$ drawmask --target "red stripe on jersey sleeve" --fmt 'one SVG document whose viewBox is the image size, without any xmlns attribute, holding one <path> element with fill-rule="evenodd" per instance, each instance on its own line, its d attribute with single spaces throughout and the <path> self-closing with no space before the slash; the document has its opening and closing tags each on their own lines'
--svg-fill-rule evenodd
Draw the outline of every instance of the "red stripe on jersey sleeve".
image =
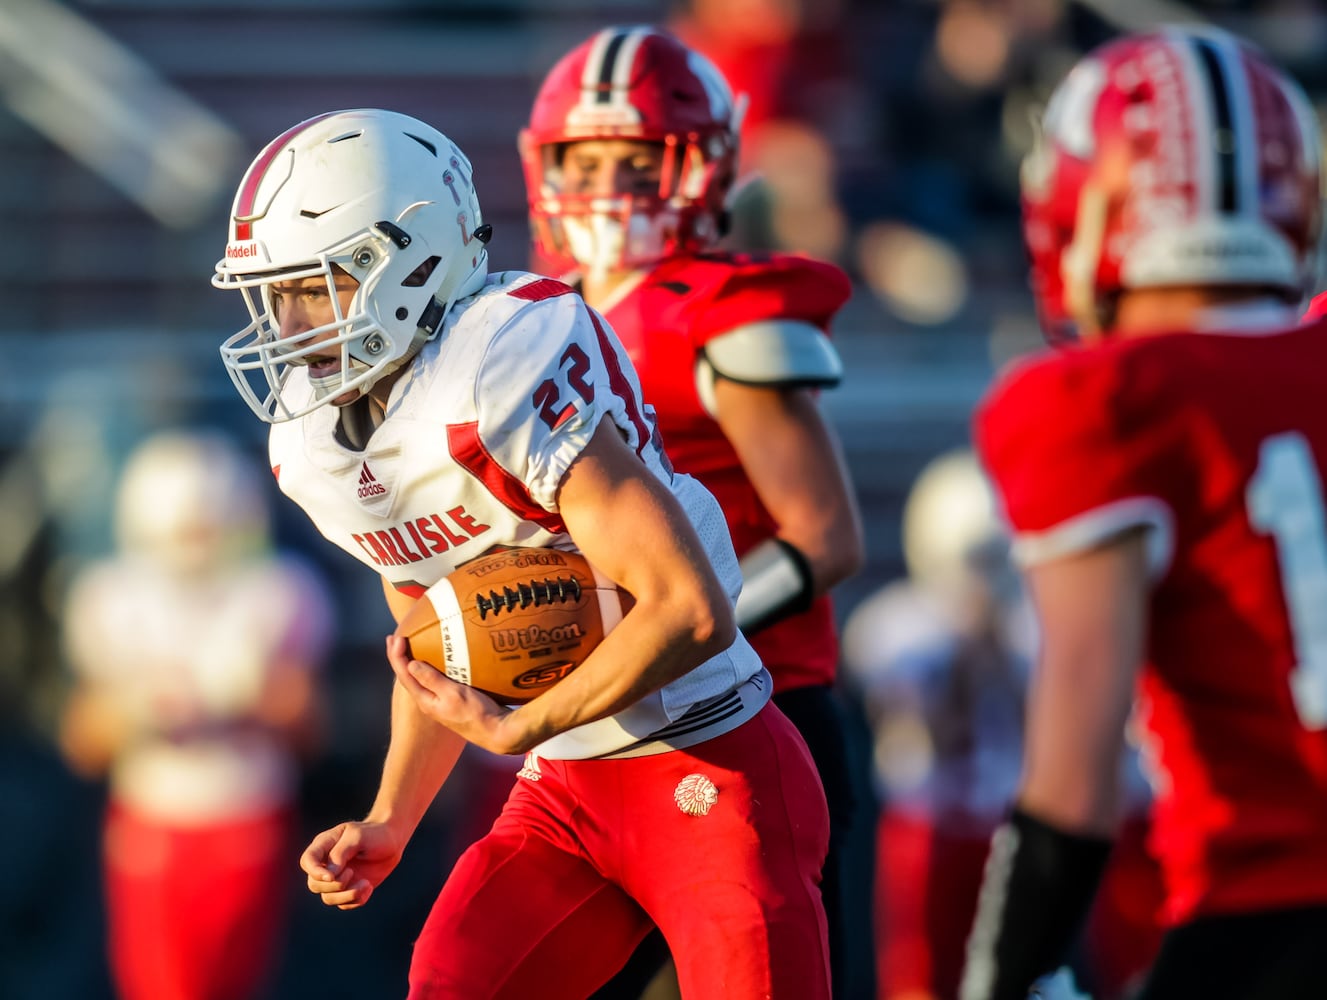
<svg viewBox="0 0 1327 1000">
<path fill-rule="evenodd" d="M 446 426 L 450 454 L 463 467 L 483 483 L 490 493 L 506 507 L 523 519 L 538 524 L 547 530 L 557 533 L 565 533 L 566 529 L 559 515 L 546 510 L 534 501 L 524 483 L 501 466 L 486 449 L 479 435 L 477 421 L 461 424 L 453 424 Z"/>
<path fill-rule="evenodd" d="M 613 341 L 607 334 L 597 313 L 593 309 L 587 310 L 594 325 L 601 354 L 608 372 L 610 386 L 614 394 L 623 400 L 628 418 L 636 429 L 638 441 L 635 449 L 638 455 L 642 454 L 650 439 L 650 429 L 641 410 L 640 404 L 624 371 Z"/>
<path fill-rule="evenodd" d="M 542 278 L 510 290 L 507 294 L 513 297 L 534 302 L 575 292 L 574 289 L 562 282 L 551 278 Z"/>
</svg>

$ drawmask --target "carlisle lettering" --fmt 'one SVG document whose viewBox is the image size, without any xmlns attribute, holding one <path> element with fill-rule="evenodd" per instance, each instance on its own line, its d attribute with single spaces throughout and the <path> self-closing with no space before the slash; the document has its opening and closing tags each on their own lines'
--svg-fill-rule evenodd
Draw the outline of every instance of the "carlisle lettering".
<svg viewBox="0 0 1327 1000">
<path fill-rule="evenodd" d="M 440 514 L 432 514 L 404 521 L 384 529 L 352 534 L 352 538 L 377 566 L 400 566 L 423 561 L 448 551 L 484 534 L 490 530 L 490 526 L 479 522 L 459 506 Z"/>
</svg>

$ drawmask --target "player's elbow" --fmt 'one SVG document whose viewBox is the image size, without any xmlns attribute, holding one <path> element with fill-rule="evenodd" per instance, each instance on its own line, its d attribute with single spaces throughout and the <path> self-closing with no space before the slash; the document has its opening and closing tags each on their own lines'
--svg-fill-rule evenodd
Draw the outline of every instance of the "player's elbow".
<svg viewBox="0 0 1327 1000">
<path fill-rule="evenodd" d="M 860 573 L 865 566 L 865 547 L 861 532 L 845 536 L 831 547 L 818 575 L 818 584 L 823 592 Z"/>
<path fill-rule="evenodd" d="M 865 546 L 861 531 L 845 528 L 799 548 L 806 559 L 810 569 L 814 595 L 824 594 L 837 585 L 859 573 L 865 565 Z"/>
<path fill-rule="evenodd" d="M 712 593 L 706 589 L 691 596 L 683 613 L 680 617 L 682 641 L 691 647 L 698 663 L 727 649 L 737 638 L 737 627 L 730 602 L 719 592 Z"/>
</svg>

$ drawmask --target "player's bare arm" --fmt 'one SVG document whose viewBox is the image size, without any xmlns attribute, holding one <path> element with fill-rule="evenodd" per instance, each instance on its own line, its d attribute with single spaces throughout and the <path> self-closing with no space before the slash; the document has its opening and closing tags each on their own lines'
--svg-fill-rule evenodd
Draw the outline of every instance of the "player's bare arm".
<svg viewBox="0 0 1327 1000">
<path fill-rule="evenodd" d="M 961 996 L 966 1000 L 1023 995 L 1024 984 L 1057 965 L 1086 912 L 1104 868 L 1121 809 L 1120 774 L 1125 725 L 1144 648 L 1149 590 L 1145 531 L 1135 529 L 1100 546 L 1035 565 L 1027 570 L 1028 586 L 1042 624 L 1042 649 L 1028 695 L 1024 774 L 1013 815 L 994 837 L 969 947 Z"/>
<path fill-rule="evenodd" d="M 316 836 L 299 860 L 307 876 L 308 889 L 321 897 L 325 904 L 349 910 L 366 904 L 376 886 L 395 868 L 413 831 L 452 769 L 464 745 L 460 737 L 424 715 L 409 692 L 399 683 L 393 686 L 391 736 L 378 793 L 365 821 L 343 823 Z M 401 593 L 383 579 L 384 594 L 393 617 L 399 622 L 415 599 Z"/>
<path fill-rule="evenodd" d="M 779 526 L 779 536 L 802 552 L 809 563 L 817 596 L 860 570 L 864 560 L 863 527 L 839 443 L 826 424 L 811 390 L 803 388 L 754 386 L 719 377 L 714 385 L 717 419 L 763 503 Z"/>
<path fill-rule="evenodd" d="M 1148 587 L 1144 531 L 1136 530 L 1104 546 L 1028 568 L 1026 576 L 1042 627 L 1042 650 L 1029 693 L 1024 774 L 1019 797 L 1020 807 L 1044 821 L 1068 831 L 1108 836 L 1114 832 L 1119 812 L 1119 779 L 1124 730 L 1143 653 Z"/>
<path fill-rule="evenodd" d="M 462 738 L 425 715 L 412 697 L 400 684 L 395 684 L 392 697 L 391 736 L 377 796 L 364 821 L 341 824 L 316 836 L 300 859 L 310 891 L 321 896 L 324 903 L 348 910 L 367 903 L 375 887 L 394 869 L 418 823 L 453 768 L 465 743 Z"/>
<path fill-rule="evenodd" d="M 559 496 L 561 515 L 587 559 L 636 598 L 633 608 L 576 671 L 544 694 L 518 709 L 506 710 L 478 691 L 453 682 L 431 667 L 406 660 L 404 640 L 389 641 L 389 655 L 399 676 L 431 718 L 485 748 L 498 753 L 519 753 L 573 727 L 615 714 L 730 646 L 736 636 L 731 607 L 686 516 L 666 488 L 651 475 L 643 475 L 639 461 L 610 424 L 603 423 L 564 477 Z"/>
</svg>

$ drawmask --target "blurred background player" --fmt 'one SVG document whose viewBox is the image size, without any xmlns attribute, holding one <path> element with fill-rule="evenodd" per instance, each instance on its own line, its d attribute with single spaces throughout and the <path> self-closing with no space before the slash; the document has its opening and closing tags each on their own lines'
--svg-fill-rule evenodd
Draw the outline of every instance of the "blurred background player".
<svg viewBox="0 0 1327 1000">
<path fill-rule="evenodd" d="M 903 507 L 902 540 L 908 578 L 891 582 L 859 603 L 844 625 L 843 664 L 864 701 L 874 737 L 874 768 L 881 808 L 877 831 L 876 951 L 878 995 L 883 1000 L 954 998 L 990 837 L 1012 797 L 1021 761 L 1023 695 L 1034 642 L 1033 624 L 1016 575 L 1007 558 L 1007 535 L 998 519 L 991 489 L 969 450 L 955 450 L 932 459 L 917 478 Z"/>
<path fill-rule="evenodd" d="M 775 678 L 775 702 L 795 722 L 813 752 L 831 807 L 831 847 L 823 882 L 836 982 L 842 980 L 839 848 L 855 811 L 840 708 L 833 690 L 839 649 L 829 589 L 860 569 L 864 558 L 861 520 L 836 435 L 817 407 L 817 391 L 840 381 L 841 363 L 827 335 L 828 323 L 850 295 L 849 279 L 833 265 L 789 254 L 754 257 L 715 249 L 726 228 L 727 200 L 737 175 L 740 106 L 713 64 L 660 29 L 640 26 L 604 28 L 564 56 L 545 77 L 520 140 L 536 249 L 548 261 L 576 270 L 565 276 L 610 323 L 640 373 L 645 399 L 655 408 L 664 445 L 674 467 L 699 479 L 721 501 L 745 580 L 737 608 L 738 622 Z"/>
<path fill-rule="evenodd" d="M 964 949 L 973 918 L 990 838 L 1013 798 L 1022 758 L 1023 708 L 1028 671 L 1036 650 L 1036 625 L 1020 579 L 1008 556 L 1008 533 L 1000 519 L 991 486 L 969 448 L 943 453 L 926 464 L 909 492 L 902 516 L 902 547 L 908 574 L 863 599 L 845 622 L 843 664 L 866 706 L 874 736 L 874 771 L 881 808 L 877 829 L 876 944 L 878 995 L 882 1000 L 953 1000 L 957 995 Z M 1131 765 L 1127 830 L 1116 850 L 1074 965 L 1096 999 L 1122 998 L 1154 955 L 1158 878 L 1142 847 L 1142 815 L 1150 798 L 1138 768 Z"/>
<path fill-rule="evenodd" d="M 1313 278 L 1321 211 L 1320 131 L 1302 89 L 1250 46 L 1223 32 L 1172 28 L 1123 37 L 1078 62 L 1050 99 L 1039 143 L 1022 165 L 1023 211 L 1035 299 L 1048 337 L 1083 343 L 1018 364 L 989 393 L 973 419 L 978 450 L 1001 495 L 1038 620 L 1040 650 L 1029 693 L 1024 767 L 1014 811 L 994 836 L 961 990 L 964 1000 L 1022 998 L 1034 977 L 1058 964 L 1096 888 L 1121 816 L 1121 748 L 1134 701 L 1156 797 L 1151 840 L 1166 879 L 1165 938 L 1140 996 L 1294 1000 L 1327 995 L 1321 943 L 1327 931 L 1327 573 L 1323 470 L 1327 465 L 1327 334 L 1320 323 L 1299 326 L 1299 308 Z"/>
<path fill-rule="evenodd" d="M 128 458 L 115 497 L 116 554 L 83 569 L 67 601 L 66 644 L 75 682 L 61 720 L 59 742 L 71 766 L 86 776 L 110 774 L 104 852 L 111 969 L 122 1000 L 241 1000 L 262 995 L 285 935 L 299 778 L 304 764 L 318 748 L 323 714 L 317 676 L 331 639 L 332 613 L 324 583 L 302 560 L 272 551 L 264 478 L 235 444 L 215 431 L 165 431 L 146 439 Z"/>
</svg>

